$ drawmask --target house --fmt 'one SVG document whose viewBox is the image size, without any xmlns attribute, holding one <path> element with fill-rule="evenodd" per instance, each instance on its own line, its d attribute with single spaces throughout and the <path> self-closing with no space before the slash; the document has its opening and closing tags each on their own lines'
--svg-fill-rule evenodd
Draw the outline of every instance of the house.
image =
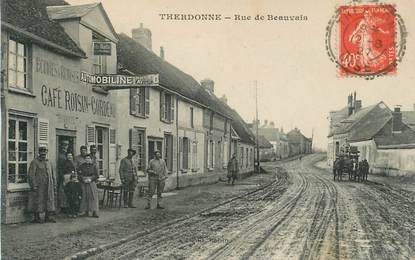
<svg viewBox="0 0 415 260">
<path fill-rule="evenodd" d="M 260 135 L 259 135 L 257 140 L 259 149 L 259 157 L 260 161 L 270 161 L 274 159 L 275 157 L 273 146 L 264 136 Z"/>
<path fill-rule="evenodd" d="M 242 174 L 252 173 L 254 171 L 255 163 L 254 165 L 255 151 L 255 138 L 253 134 L 250 130 L 248 126 L 242 118 L 237 112 L 237 111 L 228 106 L 226 96 L 222 96 L 220 99 L 226 107 L 227 110 L 230 111 L 232 121 L 231 122 L 231 150 L 230 155 L 235 154 L 238 160 L 239 164 L 239 173 Z"/>
<path fill-rule="evenodd" d="M 2 31 L 1 44 L 4 51 L 2 58 L 3 70 L 2 85 L 2 132 L 2 142 L 6 148 L 2 150 L 2 223 L 21 222 L 27 220 L 26 209 L 28 192 L 30 188 L 27 179 L 28 165 L 37 154 L 38 148 L 42 144 L 48 147 L 48 157 L 56 172 L 56 163 L 60 142 L 69 141 L 69 150 L 77 154 L 81 145 L 96 143 L 98 150 L 100 175 L 107 177 L 115 174 L 116 155 L 115 146 L 117 134 L 116 103 L 116 94 L 105 92 L 92 86 L 80 82 L 80 74 L 81 70 L 87 73 L 116 73 L 116 46 L 118 39 L 101 4 L 86 5 L 81 8 L 89 11 L 80 13 L 78 9 L 55 7 L 49 9 L 40 1 L 8 1 L 2 1 Z M 95 53 L 91 47 L 98 41 L 105 41 L 112 46 L 111 52 L 106 55 Z"/>
<path fill-rule="evenodd" d="M 163 157 L 167 162 L 170 175 L 166 183 L 166 188 L 171 189 L 210 180 L 216 180 L 220 174 L 224 174 L 230 150 L 230 126 L 231 119 L 226 110 L 220 105 L 220 101 L 213 93 L 214 81 L 207 81 L 200 84 L 193 78 L 154 53 L 151 49 L 151 40 L 148 36 L 152 34 L 148 29 L 141 27 L 133 30 L 134 39 L 124 34 L 119 34 L 118 59 L 120 66 L 120 73 L 128 73 L 136 75 L 159 74 L 160 83 L 154 87 L 145 87 L 127 90 L 119 90 L 119 98 L 130 102 L 120 103 L 117 112 L 119 119 L 123 124 L 126 132 L 120 135 L 120 145 L 124 151 L 130 146 L 137 151 L 135 161 L 141 175 L 141 181 L 145 181 L 145 171 L 148 161 L 153 158 L 155 149 L 162 151 Z"/>
<path fill-rule="evenodd" d="M 272 121 L 268 123 L 268 120 L 264 120 L 264 124 L 258 127 L 258 134 L 264 136 L 273 146 L 273 150 L 274 156 L 273 160 L 278 159 L 287 158 L 289 155 L 289 146 L 288 142 L 287 135 L 284 133 L 282 127 L 280 131 L 280 129 L 275 127 L 275 123 Z M 256 131 L 255 126 L 255 122 L 253 122 L 252 125 L 254 127 L 253 131 Z"/>
<path fill-rule="evenodd" d="M 302 134 L 300 129 L 296 128 L 294 128 L 294 129 L 288 132 L 287 135 L 288 142 L 289 146 L 289 152 L 290 156 L 293 156 L 301 154 L 307 154 L 312 153 L 312 139 L 306 137 Z"/>
<path fill-rule="evenodd" d="M 349 102 L 348 107 L 353 108 L 349 110 L 350 115 L 346 118 L 340 121 L 337 125 L 333 127 L 329 137 L 332 141 L 329 142 L 328 159 L 332 162 L 340 152 L 343 146 L 348 145 L 357 147 L 360 155 L 360 159 L 367 159 L 373 173 L 384 173 L 396 175 L 400 175 L 411 174 L 415 172 L 415 166 L 414 162 L 415 156 L 415 131 L 403 119 L 403 113 L 399 107 L 395 107 L 393 111 L 382 101 L 376 104 L 362 108 L 359 106 L 356 110 L 355 101 L 355 97 L 349 96 Z M 407 115 L 413 111 L 407 111 Z"/>
</svg>

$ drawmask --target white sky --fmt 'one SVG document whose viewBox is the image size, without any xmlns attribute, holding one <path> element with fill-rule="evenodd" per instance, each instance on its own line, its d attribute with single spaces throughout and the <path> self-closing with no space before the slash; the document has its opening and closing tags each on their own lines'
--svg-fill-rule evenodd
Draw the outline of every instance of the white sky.
<svg viewBox="0 0 415 260">
<path fill-rule="evenodd" d="M 382 100 L 391 108 L 398 104 L 403 106 L 402 110 L 412 110 L 415 102 L 415 37 L 415 16 L 409 12 L 415 8 L 414 0 L 395 0 L 398 12 L 403 17 L 408 33 L 405 57 L 398 67 L 398 75 L 368 80 L 357 78 L 338 78 L 335 67 L 326 54 L 324 38 L 327 24 L 334 12 L 336 3 L 345 3 L 346 1 L 317 0 L 313 1 L 301 0 L 294 1 L 276 0 L 176 0 L 172 1 L 160 0 L 102 0 L 103 5 L 116 31 L 125 33 L 131 37 L 131 29 L 139 26 L 140 22 L 152 31 L 153 51 L 159 54 L 159 47 L 163 46 L 167 60 L 199 81 L 206 77 L 215 80 L 215 94 L 220 97 L 224 93 L 228 98 L 228 103 L 237 110 L 247 122 L 251 122 L 255 116 L 255 101 L 252 80 L 258 80 L 259 96 L 259 116 L 261 120 L 275 121 L 277 127 L 283 127 L 285 132 L 294 127 L 299 127 L 306 136 L 310 136 L 314 127 L 315 146 L 326 148 L 328 128 L 327 112 L 345 107 L 348 93 L 357 90 L 357 98 L 363 100 L 363 106 L 370 105 Z M 227 20 L 215 22 L 164 21 L 160 19 L 159 13 L 216 13 L 225 16 L 267 14 L 280 15 L 307 15 L 308 22 L 288 22 L 278 21 L 248 22 Z M 94 0 L 67 0 L 72 5 L 95 2 Z"/>
</svg>

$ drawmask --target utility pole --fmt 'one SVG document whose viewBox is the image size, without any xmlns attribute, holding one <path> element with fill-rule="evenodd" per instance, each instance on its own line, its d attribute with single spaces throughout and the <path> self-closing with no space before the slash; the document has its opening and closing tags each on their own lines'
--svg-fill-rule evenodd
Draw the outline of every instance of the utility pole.
<svg viewBox="0 0 415 260">
<path fill-rule="evenodd" d="M 258 87 L 257 80 L 255 80 L 254 83 L 255 87 L 256 105 L 256 144 L 257 162 L 256 173 L 258 174 L 260 173 L 260 169 L 259 146 L 259 138 L 258 129 L 259 125 L 258 116 Z"/>
</svg>

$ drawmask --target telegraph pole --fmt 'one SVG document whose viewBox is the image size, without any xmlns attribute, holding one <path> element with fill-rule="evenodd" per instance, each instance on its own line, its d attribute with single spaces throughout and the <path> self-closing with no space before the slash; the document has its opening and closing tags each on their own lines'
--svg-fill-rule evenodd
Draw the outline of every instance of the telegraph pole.
<svg viewBox="0 0 415 260">
<path fill-rule="evenodd" d="M 260 173 L 260 169 L 259 146 L 259 138 L 258 129 L 259 125 L 258 116 L 258 87 L 257 80 L 254 81 L 255 87 L 256 105 L 256 141 L 256 149 L 257 157 L 256 155 L 257 160 L 256 171 L 258 175 Z"/>
</svg>

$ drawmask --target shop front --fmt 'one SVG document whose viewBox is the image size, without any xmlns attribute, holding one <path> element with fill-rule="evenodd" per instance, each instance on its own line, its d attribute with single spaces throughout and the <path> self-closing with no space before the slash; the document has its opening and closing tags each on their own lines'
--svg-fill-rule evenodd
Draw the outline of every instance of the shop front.
<svg viewBox="0 0 415 260">
<path fill-rule="evenodd" d="M 56 174 L 56 163 L 63 144 L 67 145 L 67 152 L 71 152 L 75 155 L 79 154 L 80 145 L 90 145 L 95 144 L 97 148 L 97 159 L 99 166 L 99 173 L 106 178 L 116 178 L 116 137 L 115 98 L 114 94 L 108 93 L 103 94 L 93 91 L 92 87 L 80 82 L 79 77 L 82 60 L 66 57 L 35 45 L 22 42 L 10 38 L 7 42 L 9 62 L 9 68 L 13 68 L 12 59 L 19 61 L 15 56 L 22 54 L 24 76 L 19 83 L 19 76 L 14 77 L 13 71 L 9 69 L 4 92 L 5 98 L 6 119 L 2 122 L 7 124 L 7 155 L 1 162 L 7 166 L 2 179 L 3 201 L 2 209 L 3 213 L 3 223 L 13 223 L 25 221 L 28 217 L 26 210 L 28 193 L 30 189 L 27 178 L 30 162 L 37 156 L 38 146 L 48 146 L 48 157 Z M 14 56 L 14 51 L 19 54 Z"/>
</svg>

